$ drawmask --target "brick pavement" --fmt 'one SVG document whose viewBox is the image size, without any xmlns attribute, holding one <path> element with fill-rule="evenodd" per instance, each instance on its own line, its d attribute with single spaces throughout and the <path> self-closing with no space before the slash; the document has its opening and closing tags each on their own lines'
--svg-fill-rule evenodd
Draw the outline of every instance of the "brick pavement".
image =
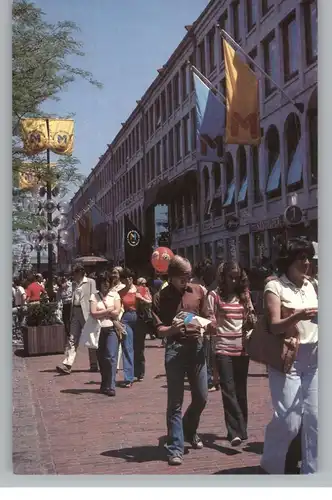
<svg viewBox="0 0 332 500">
<path fill-rule="evenodd" d="M 137 383 L 130 389 L 118 388 L 116 398 L 111 398 L 98 394 L 99 374 L 89 373 L 87 352 L 83 347 L 79 352 L 73 372 L 70 376 L 59 376 L 55 371 L 55 366 L 62 360 L 62 356 L 49 356 L 26 358 L 13 355 L 13 469 L 16 474 L 120 474 L 257 474 L 262 449 L 264 428 L 271 415 L 271 409 L 265 370 L 257 365 L 251 363 L 248 382 L 249 414 L 249 441 L 240 448 L 232 449 L 226 440 L 220 393 L 210 393 L 208 404 L 202 416 L 199 432 L 205 444 L 204 450 L 187 450 L 182 467 L 169 467 L 165 459 L 165 451 L 162 445 L 165 433 L 166 382 L 163 365 L 164 350 L 159 347 L 160 341 L 147 341 L 146 355 L 147 361 L 147 376 L 143 383 Z M 190 394 L 186 383 L 185 405 L 188 404 Z M 119 379 L 123 376 L 120 370 Z"/>
</svg>

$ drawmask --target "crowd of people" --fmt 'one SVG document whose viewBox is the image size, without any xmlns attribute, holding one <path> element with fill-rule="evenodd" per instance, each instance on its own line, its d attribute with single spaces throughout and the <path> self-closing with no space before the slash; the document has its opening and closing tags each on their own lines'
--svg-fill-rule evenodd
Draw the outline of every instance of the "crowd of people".
<svg viewBox="0 0 332 500">
<path fill-rule="evenodd" d="M 101 374 L 100 393 L 110 397 L 116 396 L 116 380 L 121 356 L 123 361 L 123 388 L 130 389 L 134 382 L 143 382 L 146 371 L 144 350 L 146 336 L 159 339 L 165 350 L 165 367 L 167 382 L 167 440 L 166 447 L 169 465 L 182 465 L 185 440 L 195 449 L 203 448 L 203 443 L 197 432 L 201 416 L 206 404 L 209 392 L 220 388 L 228 441 L 235 447 L 248 439 L 248 409 L 247 380 L 250 360 L 245 348 L 245 340 L 249 338 L 257 323 L 258 306 L 253 298 L 247 273 L 237 261 L 222 262 L 216 270 L 210 261 L 205 261 L 192 269 L 191 263 L 183 257 L 175 256 L 170 262 L 167 276 L 151 280 L 141 277 L 137 279 L 131 270 L 117 267 L 88 278 L 83 266 L 77 264 L 73 269 L 71 281 L 64 277 L 58 279 L 56 294 L 68 336 L 64 360 L 56 369 L 62 376 L 71 374 L 78 347 L 83 342 L 89 346 L 90 369 Z M 283 373 L 267 365 L 273 412 L 271 421 L 266 428 L 260 472 L 268 474 L 286 474 L 297 473 L 300 462 L 302 475 L 317 472 L 318 326 L 318 277 L 317 245 L 303 238 L 293 238 L 283 245 L 274 272 L 266 277 L 262 310 L 268 321 L 269 332 L 274 335 L 283 335 L 296 326 L 297 343 L 289 370 Z M 35 282 L 23 290 L 16 282 L 15 305 L 20 306 L 22 302 L 35 300 L 38 293 L 36 283 L 43 287 L 38 276 Z M 197 323 L 188 322 L 178 314 L 184 312 L 209 320 L 204 329 Z M 184 382 L 187 376 L 191 391 L 191 403 L 183 415 Z M 91 335 L 98 339 L 95 347 L 85 341 Z"/>
</svg>

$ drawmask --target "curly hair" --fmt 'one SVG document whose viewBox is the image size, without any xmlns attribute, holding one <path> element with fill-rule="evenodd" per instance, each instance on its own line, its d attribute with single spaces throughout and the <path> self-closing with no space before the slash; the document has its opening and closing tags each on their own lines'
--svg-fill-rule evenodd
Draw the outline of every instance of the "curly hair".
<svg viewBox="0 0 332 500">
<path fill-rule="evenodd" d="M 313 243 L 306 238 L 302 237 L 298 237 L 289 239 L 286 243 L 281 246 L 278 257 L 277 262 L 278 269 L 281 274 L 286 273 L 291 265 L 300 257 L 304 255 L 311 261 L 315 255 L 315 251 Z"/>
<path fill-rule="evenodd" d="M 226 297 L 228 293 L 227 286 L 227 276 L 231 271 L 235 269 L 239 270 L 240 274 L 240 278 L 235 290 L 236 295 L 239 297 L 241 303 L 246 306 L 248 305 L 248 297 L 249 283 L 248 278 L 246 273 L 240 264 L 236 261 L 229 261 L 220 265 L 219 266 L 217 272 L 218 290 L 221 297 Z"/>
</svg>

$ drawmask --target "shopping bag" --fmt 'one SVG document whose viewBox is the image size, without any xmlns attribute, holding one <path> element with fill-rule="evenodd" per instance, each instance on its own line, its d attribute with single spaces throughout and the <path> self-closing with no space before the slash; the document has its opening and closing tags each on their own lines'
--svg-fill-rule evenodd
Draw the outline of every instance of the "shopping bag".
<svg viewBox="0 0 332 500">
<path fill-rule="evenodd" d="M 91 349 L 97 349 L 99 340 L 100 332 L 101 328 L 99 320 L 95 319 L 90 314 L 82 330 L 81 336 L 80 343 Z"/>
</svg>

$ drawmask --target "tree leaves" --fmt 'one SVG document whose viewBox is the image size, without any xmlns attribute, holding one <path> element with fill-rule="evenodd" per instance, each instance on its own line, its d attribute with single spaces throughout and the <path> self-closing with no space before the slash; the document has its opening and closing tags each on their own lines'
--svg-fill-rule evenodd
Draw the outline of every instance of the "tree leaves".
<svg viewBox="0 0 332 500">
<path fill-rule="evenodd" d="M 22 117 L 30 117 L 45 116 L 41 108 L 44 102 L 51 99 L 55 101 L 59 100 L 62 92 L 80 77 L 99 89 L 103 85 L 95 80 L 90 72 L 70 64 L 73 57 L 84 57 L 83 46 L 81 41 L 77 39 L 80 29 L 73 21 L 62 21 L 55 24 L 46 23 L 43 11 L 33 3 L 26 0 L 14 0 L 12 11 L 12 132 L 13 136 L 12 155 L 13 183 L 17 185 L 19 172 L 26 172 L 30 167 L 27 161 L 34 163 L 33 169 L 43 185 L 47 180 L 61 187 L 63 194 L 72 185 L 80 186 L 85 179 L 78 169 L 79 162 L 76 158 L 67 156 L 58 158 L 56 166 L 49 172 L 45 165 L 45 153 L 27 158 L 24 153 L 19 135 L 19 123 Z M 20 209 L 22 198 L 27 194 L 16 189 L 13 195 L 13 230 L 19 229 L 28 231 L 38 229 L 42 223 L 41 217 Z"/>
</svg>

